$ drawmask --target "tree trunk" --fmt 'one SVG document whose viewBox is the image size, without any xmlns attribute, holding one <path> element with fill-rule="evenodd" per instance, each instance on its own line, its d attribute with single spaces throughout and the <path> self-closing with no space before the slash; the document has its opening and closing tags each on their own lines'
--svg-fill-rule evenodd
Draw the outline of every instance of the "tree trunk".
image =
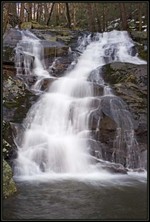
<svg viewBox="0 0 150 222">
<path fill-rule="evenodd" d="M 3 14 L 3 32 L 4 34 L 7 28 L 7 24 L 9 23 L 9 19 L 10 5 L 11 7 L 10 3 L 5 3 L 5 8 L 6 14 Z M 3 6 L 4 8 L 4 5 Z M 4 9 L 3 8 L 3 10 L 4 10 Z"/>
<path fill-rule="evenodd" d="M 69 27 L 67 28 L 71 28 L 71 20 L 69 10 L 69 3 L 66 3 L 66 13 L 68 22 L 67 26 Z"/>
<path fill-rule="evenodd" d="M 73 26 L 76 27 L 76 3 L 74 3 L 73 6 Z"/>
<path fill-rule="evenodd" d="M 36 12 L 36 19 L 37 23 L 39 20 L 39 12 L 38 14 L 39 7 L 39 3 L 37 3 Z"/>
<path fill-rule="evenodd" d="M 59 24 L 59 3 L 56 3 L 53 10 L 54 12 L 55 25 L 58 26 Z"/>
<path fill-rule="evenodd" d="M 120 10 L 122 25 L 122 29 L 124 30 L 128 30 L 128 26 L 127 19 L 126 10 L 125 3 L 119 3 L 120 5 Z"/>
<path fill-rule="evenodd" d="M 103 32 L 105 32 L 105 6 L 103 2 L 103 21 L 102 25 L 103 29 Z"/>
<path fill-rule="evenodd" d="M 50 12 L 49 17 L 47 21 L 47 26 L 48 26 L 50 21 L 53 10 L 54 6 L 55 3 L 52 3 L 51 11 Z"/>
<path fill-rule="evenodd" d="M 139 8 L 139 31 L 142 31 L 142 5 L 143 7 L 142 3 L 138 3 L 139 5 L 138 10 Z"/>
<path fill-rule="evenodd" d="M 41 23 L 42 15 L 42 3 L 39 3 L 38 6 L 38 23 Z"/>
<path fill-rule="evenodd" d="M 21 3 L 20 16 L 21 23 L 22 22 L 24 22 L 24 3 Z"/>
<path fill-rule="evenodd" d="M 16 7 L 17 15 L 19 15 L 19 4 L 17 3 Z"/>
<path fill-rule="evenodd" d="M 99 4 L 97 3 L 95 3 L 95 9 L 97 21 L 97 30 L 98 32 L 102 32 L 101 25 L 101 15 L 99 11 Z"/>
<path fill-rule="evenodd" d="M 95 22 L 93 13 L 92 6 L 93 3 L 87 3 L 87 11 L 88 23 L 89 31 L 94 32 L 95 32 L 96 28 L 95 30 Z"/>
<path fill-rule="evenodd" d="M 7 3 L 10 4 L 10 13 L 11 13 L 16 16 L 17 16 L 17 12 L 16 3 Z"/>
<path fill-rule="evenodd" d="M 46 24 L 48 17 L 48 3 L 45 3 L 44 5 L 45 15 L 44 13 L 44 18 L 45 24 Z"/>
</svg>

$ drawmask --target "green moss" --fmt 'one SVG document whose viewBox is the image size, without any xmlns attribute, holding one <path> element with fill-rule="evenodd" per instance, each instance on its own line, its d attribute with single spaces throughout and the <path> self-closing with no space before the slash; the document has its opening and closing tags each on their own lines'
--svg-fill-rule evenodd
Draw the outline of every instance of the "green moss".
<svg viewBox="0 0 150 222">
<path fill-rule="evenodd" d="M 12 195 L 17 191 L 15 183 L 12 177 L 12 170 L 8 163 L 4 160 L 3 161 L 3 198 L 7 198 Z"/>
<path fill-rule="evenodd" d="M 121 69 L 121 67 L 116 70 L 111 67 L 111 65 L 106 65 L 106 69 L 104 79 L 105 77 L 105 81 L 110 83 L 111 85 L 121 83 L 135 83 L 136 85 L 136 76 L 132 74 L 128 73 L 125 73 L 124 68 L 123 66 Z"/>
<path fill-rule="evenodd" d="M 139 57 L 142 59 L 147 61 L 148 57 L 147 51 L 141 50 L 139 52 Z"/>
</svg>

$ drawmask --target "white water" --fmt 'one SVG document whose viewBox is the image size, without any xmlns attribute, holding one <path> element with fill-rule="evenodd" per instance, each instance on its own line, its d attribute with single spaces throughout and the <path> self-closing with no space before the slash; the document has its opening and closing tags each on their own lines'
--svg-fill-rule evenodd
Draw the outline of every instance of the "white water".
<svg viewBox="0 0 150 222">
<path fill-rule="evenodd" d="M 82 39 L 78 48 L 81 52 L 81 56 L 79 57 L 76 66 L 64 76 L 53 82 L 50 86 L 48 92 L 41 95 L 39 101 L 32 106 L 28 113 L 26 118 L 23 123 L 26 129 L 23 137 L 22 144 L 18 149 L 18 157 L 15 163 L 15 176 L 21 178 L 39 178 L 39 176 L 54 178 L 59 176 L 61 178 L 69 175 L 71 177 L 92 177 L 109 179 L 113 176 L 101 169 L 100 164 L 96 164 L 93 158 L 90 154 L 90 147 L 87 141 L 91 136 L 88 123 L 91 110 L 92 112 L 93 91 L 93 87 L 87 79 L 92 71 L 102 67 L 106 62 L 105 58 L 107 57 L 108 61 L 107 62 L 117 61 L 126 62 L 137 64 L 143 64 L 147 63 L 136 56 L 133 57 L 130 50 L 133 45 L 132 41 L 127 34 L 126 32 L 113 31 L 109 33 L 97 34 L 93 42 L 90 36 Z M 23 37 L 21 44 L 25 41 L 29 42 L 29 45 L 32 45 L 32 53 L 27 47 L 27 53 L 30 52 L 35 56 L 34 67 L 32 72 L 40 77 L 43 76 L 47 77 L 48 73 L 40 61 L 41 51 L 39 40 L 32 37 Z M 96 78 L 96 82 L 99 82 L 104 88 L 104 96 L 114 96 L 108 86 L 104 86 L 104 81 L 97 73 Z M 29 67 L 30 62 L 26 62 L 25 66 L 27 70 L 26 74 L 31 74 L 31 70 Z"/>
<path fill-rule="evenodd" d="M 35 93 L 37 94 L 41 92 L 40 90 L 42 81 L 45 78 L 53 78 L 46 69 L 45 67 L 44 58 L 44 49 L 41 43 L 39 38 L 37 38 L 34 34 L 27 30 L 22 30 L 24 31 L 20 31 L 22 35 L 22 39 L 17 45 L 16 50 L 15 63 L 17 74 L 18 75 L 26 75 L 26 76 L 30 75 L 34 75 L 37 77 L 37 81 L 36 82 L 31 88 L 34 92 Z"/>
</svg>

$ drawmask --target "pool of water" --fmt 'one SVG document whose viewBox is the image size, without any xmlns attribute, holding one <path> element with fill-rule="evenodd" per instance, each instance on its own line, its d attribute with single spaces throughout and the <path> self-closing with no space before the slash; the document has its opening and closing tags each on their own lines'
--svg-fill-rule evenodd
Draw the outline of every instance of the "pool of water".
<svg viewBox="0 0 150 222">
<path fill-rule="evenodd" d="M 6 220 L 35 219 L 41 220 L 46 219 L 99 219 L 99 220 L 106 219 L 116 219 L 139 220 L 146 220 L 148 216 L 148 198 L 146 177 L 135 177 L 125 176 L 121 178 L 117 177 L 112 180 L 89 180 L 80 178 L 79 180 L 66 178 L 66 179 L 43 181 L 38 181 L 34 180 L 17 182 L 18 192 L 12 197 L 3 201 L 2 218 Z"/>
</svg>

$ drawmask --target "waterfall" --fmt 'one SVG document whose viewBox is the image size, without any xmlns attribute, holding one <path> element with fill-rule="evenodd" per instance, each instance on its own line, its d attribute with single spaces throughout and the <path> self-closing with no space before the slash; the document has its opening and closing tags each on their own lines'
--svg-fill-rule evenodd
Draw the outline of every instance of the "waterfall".
<svg viewBox="0 0 150 222">
<path fill-rule="evenodd" d="M 23 76 L 27 76 L 32 75 L 36 76 L 36 80 L 35 84 L 33 84 L 30 90 L 33 90 L 35 94 L 39 94 L 41 92 L 40 90 L 43 78 L 53 78 L 46 69 L 45 67 L 44 58 L 44 49 L 39 38 L 38 38 L 32 33 L 28 30 L 22 30 L 24 31 L 20 31 L 22 36 L 22 40 L 18 42 L 16 49 L 15 58 L 15 64 L 17 75 L 18 76 L 22 77 Z"/>
<path fill-rule="evenodd" d="M 71 70 L 69 69 L 65 76 L 59 78 L 51 83 L 48 90 L 41 95 L 36 103 L 32 106 L 23 122 L 25 130 L 20 146 L 18 146 L 18 156 L 15 162 L 15 175 L 20 177 L 25 176 L 32 176 L 44 174 L 91 174 L 102 170 L 98 164 L 98 167 L 90 153 L 91 147 L 88 141 L 92 136 L 89 126 L 89 118 L 93 110 L 94 92 L 94 82 L 103 87 L 103 95 L 97 98 L 101 110 L 104 102 L 107 102 L 113 118 L 117 125 L 116 137 L 114 140 L 114 148 L 118 150 L 122 150 L 120 141 L 123 141 L 126 148 L 126 153 L 125 166 L 131 168 L 135 168 L 133 159 L 137 158 L 138 151 L 136 151 L 137 143 L 135 138 L 131 115 L 125 106 L 123 101 L 113 94 L 111 89 L 104 81 L 100 73 L 104 64 L 117 61 L 138 64 L 143 64 L 147 62 L 139 59 L 136 55 L 132 56 L 132 48 L 134 44 L 126 31 L 114 31 L 106 33 L 97 33 L 92 36 L 91 34 L 79 39 L 79 45 L 76 51 L 80 52 L 80 56 L 76 58 L 76 61 Z M 23 74 L 28 75 L 34 74 L 38 76 L 36 84 L 34 87 L 38 85 L 38 81 L 42 78 L 47 78 L 51 76 L 45 68 L 42 54 L 43 50 L 41 45 L 39 39 L 29 32 L 23 34 L 22 40 L 18 45 L 16 51 L 16 59 L 17 75 Z M 114 152 L 112 158 L 113 162 L 121 163 L 118 152 Z M 19 50 L 21 50 L 21 55 Z"/>
</svg>

